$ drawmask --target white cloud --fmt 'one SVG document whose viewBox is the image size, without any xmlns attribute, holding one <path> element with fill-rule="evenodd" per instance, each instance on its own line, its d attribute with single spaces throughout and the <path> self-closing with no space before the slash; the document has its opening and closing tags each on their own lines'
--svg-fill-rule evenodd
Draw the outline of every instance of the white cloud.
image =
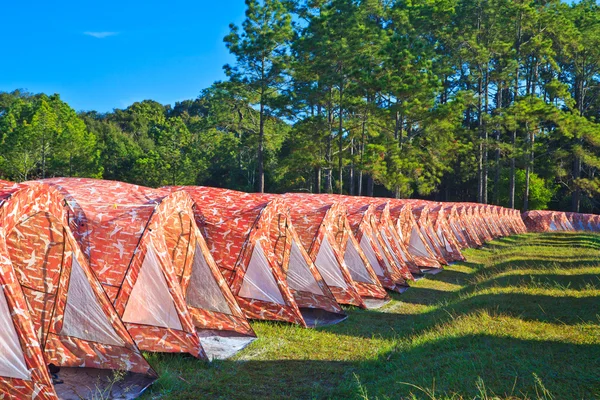
<svg viewBox="0 0 600 400">
<path fill-rule="evenodd" d="M 95 32 L 87 31 L 82 33 L 85 35 L 90 36 L 91 36 L 95 38 L 102 39 L 107 37 L 114 36 L 118 34 L 118 32 L 111 32 L 107 31 L 101 32 Z"/>
</svg>

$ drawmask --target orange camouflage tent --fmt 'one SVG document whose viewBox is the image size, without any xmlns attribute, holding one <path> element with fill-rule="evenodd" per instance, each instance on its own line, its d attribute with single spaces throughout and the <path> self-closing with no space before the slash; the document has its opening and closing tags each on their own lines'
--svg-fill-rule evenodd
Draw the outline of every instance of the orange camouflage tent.
<svg viewBox="0 0 600 400">
<path fill-rule="evenodd" d="M 422 233 L 413 213 L 411 203 L 400 200 L 390 199 L 390 215 L 395 226 L 396 231 L 407 248 L 415 263 L 423 273 L 434 273 L 439 272 L 442 266 L 436 255 L 430 247 Z"/>
<path fill-rule="evenodd" d="M 302 243 L 332 292 L 339 303 L 353 305 L 366 308 L 375 308 L 380 307 L 389 301 L 389 297 L 353 233 L 347 217 L 347 209 L 342 203 L 329 201 L 325 198 L 307 194 L 289 193 L 281 196 L 289 205 L 293 223 L 297 228 L 298 234 Z"/>
<path fill-rule="evenodd" d="M 445 209 L 442 203 L 433 203 L 429 208 L 429 215 L 430 223 L 432 224 L 433 232 L 439 238 L 446 259 L 451 262 L 458 261 L 464 261 L 465 259 L 460 250 L 461 247 L 449 224 Z"/>
<path fill-rule="evenodd" d="M 346 206 L 348 220 L 361 249 L 375 272 L 379 280 L 386 289 L 399 292 L 405 291 L 408 286 L 407 280 L 414 280 L 407 264 L 399 254 L 399 250 L 394 247 L 394 241 L 380 221 L 383 213 L 385 212 L 383 208 L 377 208 L 379 202 L 374 202 L 372 198 L 354 196 L 332 195 L 323 194 L 317 196 L 331 203 L 339 202 Z"/>
<path fill-rule="evenodd" d="M 448 255 L 440 237 L 439 238 L 434 229 L 430 216 L 430 208 L 431 202 L 421 201 L 411 201 L 411 208 L 421 232 L 426 242 L 435 255 L 437 260 L 442 264 L 447 264 L 451 261 Z"/>
<path fill-rule="evenodd" d="M 565 212 L 560 212 L 544 210 L 532 210 L 534 211 L 529 211 L 522 214 L 522 218 L 529 232 L 543 232 L 566 231 L 572 231 L 576 229 L 574 227 L 570 222 Z"/>
<path fill-rule="evenodd" d="M 156 379 L 156 374 L 147 363 L 121 321 L 79 248 L 68 224 L 68 213 L 63 195 L 50 186 L 40 183 L 28 185 L 0 182 L 0 327 L 0 398 L 18 399 L 29 398 L 49 399 L 62 398 L 91 398 L 111 386 L 112 395 L 123 398 L 135 397 Z M 60 367 L 60 378 L 64 383 L 53 388 L 49 367 L 56 370 Z M 111 381 L 114 369 L 125 372 L 123 379 L 117 383 Z"/>
<path fill-rule="evenodd" d="M 178 188 L 174 187 L 170 190 L 182 189 L 195 200 L 196 221 L 203 231 L 215 260 L 248 318 L 284 321 L 310 327 L 341 322 L 346 316 L 302 245 L 289 214 L 289 208 L 284 201 L 271 195 L 253 194 L 224 189 L 191 186 Z"/>
<path fill-rule="evenodd" d="M 156 352 L 188 353 L 201 358 L 226 358 L 247 345 L 256 337 L 253 331 L 209 253 L 207 246 L 193 219 L 193 201 L 186 193 L 152 189 L 119 182 L 77 178 L 56 178 L 43 181 L 57 187 L 65 196 L 71 209 L 70 222 L 79 244 L 120 316 L 141 349 Z"/>
</svg>

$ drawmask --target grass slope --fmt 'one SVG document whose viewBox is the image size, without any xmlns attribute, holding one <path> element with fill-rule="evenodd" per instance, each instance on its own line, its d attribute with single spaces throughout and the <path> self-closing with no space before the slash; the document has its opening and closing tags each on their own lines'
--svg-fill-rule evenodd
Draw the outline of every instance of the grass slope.
<svg viewBox="0 0 600 400">
<path fill-rule="evenodd" d="M 260 339 L 231 360 L 208 363 L 178 356 L 150 354 L 150 360 L 161 376 L 145 398 L 192 398 L 255 399 L 259 398 L 456 399 L 526 398 L 535 399 L 600 399 L 600 235 L 556 233 L 521 235 L 494 241 L 481 249 L 464 251 L 468 262 L 452 265 L 438 275 L 417 282 L 404 294 L 392 296 L 394 300 L 380 310 L 348 309 L 349 319 L 338 325 L 321 329 L 307 330 L 284 324 L 261 322 L 252 323 Z"/>
</svg>

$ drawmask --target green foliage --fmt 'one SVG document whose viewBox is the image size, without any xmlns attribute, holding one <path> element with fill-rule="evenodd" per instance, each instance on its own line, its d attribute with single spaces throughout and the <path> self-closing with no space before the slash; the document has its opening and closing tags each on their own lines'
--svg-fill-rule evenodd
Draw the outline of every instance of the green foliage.
<svg viewBox="0 0 600 400">
<path fill-rule="evenodd" d="M 600 394 L 600 378 L 597 373 L 600 362 L 600 323 L 597 306 L 600 296 L 600 240 L 597 234 L 569 233 L 519 235 L 496 240 L 479 249 L 470 249 L 465 252 L 468 261 L 447 266 L 440 274 L 412 283 L 410 289 L 402 294 L 392 294 L 392 302 L 375 311 L 347 307 L 348 319 L 340 324 L 316 329 L 306 329 L 288 324 L 267 322 L 251 322 L 259 338 L 232 359 L 205 363 L 168 354 L 151 353 L 149 360 L 159 373 L 160 379 L 149 388 L 145 398 L 163 398 L 184 399 L 198 397 L 252 399 L 310 398 L 315 399 L 431 399 L 457 400 L 524 399 L 534 400 L 598 398 Z"/>
<path fill-rule="evenodd" d="M 529 199 L 530 209 L 547 209 L 549 205 L 558 191 L 558 186 L 541 178 L 535 173 L 531 173 L 530 180 L 530 188 Z M 516 202 L 515 207 L 521 209 L 524 202 L 524 191 L 526 180 L 526 174 L 524 170 L 520 169 L 516 171 Z M 507 170 L 501 177 L 499 190 L 500 204 L 507 207 L 509 201 L 509 174 Z"/>
<path fill-rule="evenodd" d="M 199 97 L 169 106 L 148 99 L 105 114 L 90 112 L 77 115 L 56 96 L 36 95 L 21 91 L 0 94 L 0 172 L 3 177 L 18 180 L 58 175 L 96 176 L 153 186 L 173 184 L 204 184 L 244 190 L 331 192 L 496 203 L 513 206 L 558 208 L 599 212 L 600 205 L 600 7 L 592 0 L 567 3 L 561 1 L 439 0 L 416 2 L 370 0 L 246 0 L 246 15 L 241 25 L 232 25 L 223 42 L 236 61 L 223 67 L 229 79 L 202 90 Z"/>
<path fill-rule="evenodd" d="M 12 101 L 7 101 L 6 107 L 0 114 L 0 131 L 2 135 L 2 141 L 0 145 L 0 169 L 2 175 L 9 179 L 20 181 L 30 179 L 57 176 L 83 176 L 98 177 L 103 174 L 95 135 L 87 130 L 85 124 L 67 104 L 61 101 L 58 95 L 47 96 L 41 95 L 21 97 L 18 93 L 12 93 Z"/>
</svg>

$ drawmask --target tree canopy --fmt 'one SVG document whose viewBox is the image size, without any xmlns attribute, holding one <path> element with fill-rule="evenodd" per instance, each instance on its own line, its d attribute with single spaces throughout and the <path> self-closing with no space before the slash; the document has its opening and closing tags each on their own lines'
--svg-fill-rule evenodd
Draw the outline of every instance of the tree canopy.
<svg viewBox="0 0 600 400">
<path fill-rule="evenodd" d="M 592 0 L 568 3 L 557 0 L 434 0 L 415 2 L 400 0 L 246 0 L 246 18 L 240 26 L 232 25 L 223 42 L 235 58 L 225 69 L 227 80 L 199 90 L 199 97 L 167 106 L 148 99 L 108 113 L 76 112 L 57 95 L 33 94 L 20 90 L 0 94 L 0 177 L 18 181 L 54 176 L 85 176 L 126 181 L 151 186 L 190 184 L 218 186 L 247 191 L 335 193 L 423 198 L 448 201 L 476 201 L 526 209 L 543 208 L 600 212 L 600 124 L 600 7 Z"/>
</svg>

